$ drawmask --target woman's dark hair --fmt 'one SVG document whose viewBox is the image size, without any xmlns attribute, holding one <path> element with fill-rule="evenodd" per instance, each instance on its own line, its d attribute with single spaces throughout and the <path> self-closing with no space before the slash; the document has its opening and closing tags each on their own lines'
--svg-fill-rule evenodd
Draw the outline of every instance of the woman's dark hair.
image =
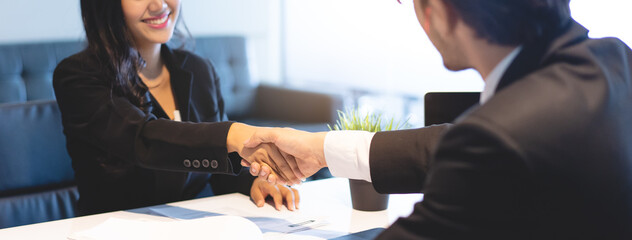
<svg viewBox="0 0 632 240">
<path fill-rule="evenodd" d="M 138 52 L 134 47 L 134 40 L 125 23 L 122 7 L 121 0 L 80 0 L 81 6 L 82 18 L 88 43 L 87 50 L 96 55 L 102 66 L 104 66 L 103 73 L 111 80 L 112 93 L 127 97 L 134 104 L 146 111 L 151 111 L 151 105 L 147 87 L 138 76 L 138 71 L 143 67 L 145 63 Z M 185 36 L 176 30 L 174 34 L 180 38 L 181 47 L 186 45 L 187 41 Z M 186 32 L 188 32 L 185 25 Z"/>
<path fill-rule="evenodd" d="M 493 43 L 504 45 L 518 45 L 532 42 L 556 33 L 561 28 L 567 25 L 571 20 L 569 4 L 570 0 L 442 0 L 451 6 L 464 21 L 464 22 L 473 28 L 479 36 L 488 40 Z M 427 0 L 421 0 L 423 4 L 427 4 Z"/>
</svg>

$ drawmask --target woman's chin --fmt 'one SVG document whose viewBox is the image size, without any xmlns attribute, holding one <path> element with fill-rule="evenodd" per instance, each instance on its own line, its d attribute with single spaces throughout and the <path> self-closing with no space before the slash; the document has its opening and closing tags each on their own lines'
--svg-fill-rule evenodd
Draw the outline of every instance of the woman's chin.
<svg viewBox="0 0 632 240">
<path fill-rule="evenodd" d="M 149 42 L 157 44 L 164 44 L 170 41 L 173 35 L 174 34 L 170 34 L 167 36 L 156 36 L 148 39 L 149 41 Z"/>
</svg>

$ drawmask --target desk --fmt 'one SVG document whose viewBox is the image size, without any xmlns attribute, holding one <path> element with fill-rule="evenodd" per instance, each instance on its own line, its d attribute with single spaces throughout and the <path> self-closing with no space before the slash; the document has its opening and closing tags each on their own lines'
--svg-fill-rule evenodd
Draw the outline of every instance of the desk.
<svg viewBox="0 0 632 240">
<path fill-rule="evenodd" d="M 391 194 L 387 211 L 365 212 L 352 209 L 347 179 L 333 178 L 308 182 L 298 186 L 301 196 L 300 210 L 292 212 L 284 208 L 280 211 L 276 211 L 270 204 L 258 209 L 247 196 L 237 193 L 178 202 L 162 205 L 190 209 L 203 212 L 226 214 L 234 214 L 235 210 L 257 216 L 264 216 L 270 218 L 288 219 L 300 215 L 325 216 L 328 224 L 314 229 L 323 232 L 329 232 L 332 237 L 361 231 L 377 227 L 386 227 L 393 223 L 398 217 L 409 215 L 412 211 L 414 203 L 422 199 L 422 194 Z M 106 213 L 61 220 L 9 228 L 0 230 L 0 239 L 65 239 L 73 233 L 91 228 L 111 218 L 135 220 L 170 221 L 178 220 L 150 213 L 151 207 L 139 209 Z M 278 238 L 295 239 L 286 235 Z"/>
</svg>

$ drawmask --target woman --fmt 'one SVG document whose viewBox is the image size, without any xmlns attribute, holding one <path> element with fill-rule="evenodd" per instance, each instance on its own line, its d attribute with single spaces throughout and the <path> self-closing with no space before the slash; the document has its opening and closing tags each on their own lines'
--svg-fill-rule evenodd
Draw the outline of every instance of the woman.
<svg viewBox="0 0 632 240">
<path fill-rule="evenodd" d="M 265 196 L 272 195 L 279 210 L 285 198 L 288 209 L 293 210 L 298 202 L 298 193 L 295 189 L 273 184 L 242 174 L 237 177 L 229 176 L 241 173 L 240 159 L 281 155 L 271 146 L 254 151 L 243 150 L 243 143 L 254 130 L 252 126 L 227 121 L 217 75 L 210 63 L 191 53 L 172 49 L 165 44 L 172 38 L 180 10 L 181 0 L 81 0 L 81 11 L 88 44 L 87 49 L 62 61 L 55 70 L 53 84 L 62 116 L 68 151 L 72 159 L 80 195 L 78 210 L 82 215 L 160 204 L 203 196 L 239 191 L 250 195 L 258 206 L 263 206 Z"/>
</svg>

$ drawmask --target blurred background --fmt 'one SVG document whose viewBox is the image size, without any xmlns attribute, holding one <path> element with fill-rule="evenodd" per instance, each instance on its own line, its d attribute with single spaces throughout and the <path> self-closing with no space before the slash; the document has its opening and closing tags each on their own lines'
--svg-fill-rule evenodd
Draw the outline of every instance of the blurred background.
<svg viewBox="0 0 632 240">
<path fill-rule="evenodd" d="M 440 56 L 428 40 L 416 19 L 411 0 L 398 4 L 396 0 L 182 0 L 182 14 L 195 43 L 194 52 L 205 58 L 211 59 L 221 80 L 221 88 L 229 118 L 258 126 L 289 126 L 306 131 L 324 131 L 337 120 L 336 110 L 356 108 L 359 114 L 383 113 L 383 117 L 403 121 L 407 119 L 410 127 L 424 126 L 424 95 L 428 92 L 478 92 L 484 87 L 481 77 L 475 71 L 449 72 L 443 66 Z M 0 123 L 0 228 L 73 217 L 78 194 L 70 158 L 67 154 L 60 115 L 52 87 L 53 69 L 62 59 L 81 50 L 85 43 L 78 0 L 0 0 Z M 588 28 L 592 37 L 617 37 L 632 44 L 632 29 L 626 25 L 632 21 L 629 2 L 620 0 L 571 0 L 573 17 Z M 318 179 L 330 176 L 325 169 L 312 177 Z M 428 106 L 440 106 L 441 110 L 451 108 L 434 102 Z M 476 97 L 467 102 L 476 102 Z"/>
<path fill-rule="evenodd" d="M 343 95 L 345 107 L 358 107 L 361 111 L 380 111 L 397 118 L 411 117 L 409 121 L 414 127 L 423 125 L 423 95 L 430 91 L 481 91 L 484 83 L 475 71 L 449 72 L 443 67 L 439 54 L 431 45 L 417 23 L 411 1 L 405 0 L 401 5 L 394 0 L 183 0 L 183 17 L 193 36 L 230 35 L 240 35 L 246 37 L 251 80 L 278 86 L 337 93 Z M 4 9 L 0 17 L 0 44 L 39 42 L 62 40 L 82 40 L 83 36 L 78 0 L 0 0 Z M 632 29 L 625 24 L 632 22 L 632 15 L 628 14 L 630 2 L 618 0 L 572 0 L 571 4 L 573 16 L 581 23 L 591 30 L 591 37 L 615 36 L 628 43 L 632 43 Z"/>
</svg>

